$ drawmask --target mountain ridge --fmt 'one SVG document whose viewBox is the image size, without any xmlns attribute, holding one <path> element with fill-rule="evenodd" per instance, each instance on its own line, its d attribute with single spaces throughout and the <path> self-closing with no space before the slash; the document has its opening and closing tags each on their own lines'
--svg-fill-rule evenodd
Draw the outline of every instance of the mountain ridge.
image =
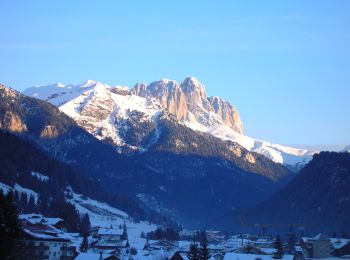
<svg viewBox="0 0 350 260">
<path fill-rule="evenodd" d="M 98 112 L 103 116 L 105 110 L 111 109 L 127 117 L 121 118 L 122 138 L 130 144 L 145 149 L 127 154 L 117 152 L 118 146 L 105 139 L 99 141 L 96 137 L 79 126 L 77 122 L 50 103 L 4 88 L 0 88 L 0 122 L 7 111 L 18 117 L 26 126 L 27 130 L 19 134 L 40 146 L 48 153 L 58 159 L 79 168 L 88 177 L 99 181 L 106 192 L 116 191 L 141 201 L 146 213 L 152 211 L 181 220 L 184 225 L 202 227 L 205 222 L 230 209 L 253 206 L 284 186 L 294 174 L 281 165 L 275 163 L 264 156 L 248 151 L 238 144 L 222 140 L 208 133 L 199 132 L 180 124 L 174 116 L 163 110 L 154 109 L 154 114 L 147 116 L 150 110 L 145 109 L 145 105 L 158 106 L 158 103 L 135 95 L 116 94 L 110 91 L 106 92 L 102 85 L 91 90 L 83 95 L 79 95 L 73 107 L 82 110 L 86 109 L 84 116 L 90 115 L 88 107 L 84 106 L 84 98 L 93 102 L 89 105 L 96 105 L 98 109 L 91 109 L 91 116 Z M 127 109 L 123 104 L 121 111 L 107 104 L 116 97 L 130 106 L 140 105 L 141 111 Z M 40 133 L 49 125 L 56 128 L 56 133 L 48 137 Z M 209 211 L 199 202 L 199 198 L 215 209 Z M 102 96 L 96 96 L 90 93 L 101 91 Z M 128 102 L 129 98 L 138 100 L 139 103 Z M 107 112 L 107 120 L 102 122 L 109 122 L 111 112 Z M 123 88 L 117 88 L 118 92 L 123 92 Z M 101 98 L 100 102 L 94 102 L 96 98 Z M 151 115 L 158 119 L 153 122 Z M 98 129 L 97 134 L 105 129 Z M 65 105 L 73 104 L 67 101 Z M 112 96 L 113 98 L 103 99 Z"/>
<path fill-rule="evenodd" d="M 243 124 L 240 119 L 238 112 L 230 103 L 218 97 L 207 97 L 205 91 L 205 86 L 193 77 L 189 77 L 179 84 L 173 80 L 158 80 L 149 84 L 138 83 L 130 90 L 124 87 L 117 86 L 113 87 L 106 84 L 90 80 L 81 85 L 51 85 L 44 87 L 35 87 L 29 88 L 23 91 L 24 94 L 48 101 L 57 106 L 68 115 L 78 120 L 84 120 L 84 124 L 89 121 L 96 120 L 90 116 L 89 120 L 75 112 L 85 105 L 80 101 L 84 99 L 96 89 L 100 89 L 100 93 L 104 92 L 105 97 L 94 105 L 104 107 L 104 102 L 109 102 L 111 107 L 109 113 L 112 114 L 112 107 L 122 108 L 123 104 L 130 102 L 132 96 L 136 96 L 144 99 L 141 103 L 148 104 L 152 104 L 154 109 L 161 111 L 165 110 L 176 117 L 177 120 L 182 124 L 197 131 L 205 132 L 224 140 L 234 141 L 238 143 L 250 151 L 259 153 L 264 155 L 276 162 L 285 164 L 298 169 L 310 160 L 315 152 L 291 147 L 284 146 L 254 139 L 247 136 L 243 135 Z M 112 122 L 95 122 L 109 133 L 100 138 L 113 138 L 116 142 L 119 129 L 112 129 L 121 124 L 117 119 L 115 124 Z M 147 106 L 135 108 L 129 106 L 128 109 L 147 114 L 150 116 Z M 97 137 L 97 124 L 94 129 L 88 128 L 87 130 Z M 135 150 L 136 146 L 130 145 L 131 148 Z M 110 121 L 114 120 L 112 117 Z"/>
</svg>

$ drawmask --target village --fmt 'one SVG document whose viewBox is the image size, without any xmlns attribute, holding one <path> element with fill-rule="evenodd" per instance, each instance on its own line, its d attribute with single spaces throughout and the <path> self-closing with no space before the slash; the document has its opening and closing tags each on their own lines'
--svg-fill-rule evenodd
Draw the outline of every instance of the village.
<svg viewBox="0 0 350 260">
<path fill-rule="evenodd" d="M 23 214 L 19 216 L 21 224 L 22 238 L 18 252 L 22 259 L 70 259 L 87 260 L 94 259 L 98 260 L 111 259 L 155 259 L 184 260 L 201 259 L 199 255 L 202 246 L 202 241 L 195 241 L 193 235 L 195 231 L 181 230 L 176 240 L 158 239 L 150 239 L 141 227 L 138 232 L 132 231 L 132 226 L 125 222 L 111 224 L 107 227 L 92 226 L 84 237 L 77 233 L 70 232 L 69 227 L 63 219 L 47 217 L 40 214 Z M 330 237 L 322 234 L 312 237 L 303 237 L 299 240 L 295 240 L 292 245 L 290 241 L 283 242 L 271 237 L 260 237 L 249 234 L 228 236 L 219 231 L 209 230 L 205 232 L 206 254 L 207 259 L 216 260 L 258 260 L 281 259 L 287 260 L 320 259 L 350 259 L 350 239 Z M 129 240 L 128 231 L 132 235 Z M 197 250 L 198 254 L 192 251 Z"/>
</svg>

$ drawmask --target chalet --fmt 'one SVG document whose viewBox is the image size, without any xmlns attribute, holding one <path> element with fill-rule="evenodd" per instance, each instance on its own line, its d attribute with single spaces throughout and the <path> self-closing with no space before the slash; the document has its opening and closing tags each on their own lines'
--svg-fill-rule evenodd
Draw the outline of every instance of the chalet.
<svg viewBox="0 0 350 260">
<path fill-rule="evenodd" d="M 129 242 L 125 240 L 121 241 L 111 240 L 100 239 L 102 240 L 99 240 L 91 246 L 99 250 L 104 250 L 129 249 Z"/>
<path fill-rule="evenodd" d="M 76 252 L 76 248 L 71 246 L 71 239 L 75 235 L 72 233 L 66 233 L 67 226 L 63 220 L 59 218 L 47 218 L 38 214 L 26 214 L 19 216 L 22 228 L 22 239 L 19 246 L 19 254 L 21 259 L 74 259 Z"/>
<path fill-rule="evenodd" d="M 242 259 L 247 260 L 258 260 L 256 259 L 263 260 L 274 260 L 273 256 L 271 255 L 265 255 L 251 254 L 247 254 L 228 252 L 230 253 L 226 253 L 223 260 L 238 260 Z M 283 260 L 293 260 L 293 255 L 282 255 L 284 256 L 280 259 Z"/>
<path fill-rule="evenodd" d="M 169 260 L 188 260 L 188 258 L 185 253 L 180 253 L 180 251 L 176 251 L 173 255 L 169 257 Z"/>
<path fill-rule="evenodd" d="M 168 251 L 175 247 L 176 246 L 174 242 L 172 242 L 165 240 L 148 240 L 145 245 L 143 249 L 146 250 L 151 251 L 155 250 L 159 250 L 164 249 Z"/>
<path fill-rule="evenodd" d="M 93 236 L 91 237 L 96 238 L 98 237 L 98 232 L 101 227 L 97 226 L 98 227 L 94 227 L 89 230 L 88 229 L 89 236 Z"/>
<path fill-rule="evenodd" d="M 70 246 L 71 242 L 68 238 L 61 237 L 57 235 L 57 228 L 56 230 L 51 227 L 38 224 L 33 225 L 22 229 L 22 239 L 20 243 L 19 250 L 19 254 L 21 259 L 46 259 L 50 260 L 57 259 L 74 259 L 75 255 L 75 248 Z"/>
<path fill-rule="evenodd" d="M 326 258 L 331 256 L 331 244 L 330 240 L 327 236 L 323 234 L 320 234 L 312 238 L 309 238 L 303 237 L 300 242 L 300 245 L 303 251 L 303 254 L 305 258 Z"/>
<path fill-rule="evenodd" d="M 88 260 L 86 259 L 93 260 L 120 260 L 120 258 L 112 254 L 94 253 L 81 253 L 74 259 L 79 260 Z"/>
<path fill-rule="evenodd" d="M 19 217 L 20 220 L 23 226 L 24 225 L 37 224 L 48 225 L 52 226 L 58 229 L 64 231 L 62 232 L 67 232 L 69 228 L 65 221 L 63 219 L 59 218 L 47 218 L 40 214 L 21 214 Z"/>
<path fill-rule="evenodd" d="M 350 239 L 336 238 L 331 238 L 331 245 L 332 255 L 338 257 L 343 257 L 350 256 Z"/>
<path fill-rule="evenodd" d="M 212 257 L 213 259 L 218 260 L 223 260 L 224 256 L 224 254 L 222 253 L 215 253 L 217 254 L 213 254 Z"/>
<path fill-rule="evenodd" d="M 97 238 L 100 240 L 106 240 L 117 241 L 121 241 L 123 237 L 123 229 L 107 228 L 99 228 L 98 232 L 97 233 Z"/>
</svg>

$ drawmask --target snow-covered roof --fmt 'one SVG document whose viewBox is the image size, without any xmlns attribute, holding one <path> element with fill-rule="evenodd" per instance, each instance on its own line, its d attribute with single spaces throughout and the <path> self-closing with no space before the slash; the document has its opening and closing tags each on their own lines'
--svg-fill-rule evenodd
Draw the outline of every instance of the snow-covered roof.
<svg viewBox="0 0 350 260">
<path fill-rule="evenodd" d="M 224 257 L 224 260 L 254 260 L 258 258 L 259 258 L 262 260 L 272 260 L 274 256 L 270 255 L 265 255 L 249 254 L 237 253 L 233 253 L 229 252 L 231 253 L 226 253 Z M 292 255 L 283 255 L 282 260 L 293 260 L 294 256 Z"/>
<path fill-rule="evenodd" d="M 349 243 L 350 243 L 350 239 L 336 238 L 330 238 L 331 243 L 334 248 L 337 249 L 338 249 L 344 246 Z"/>
<path fill-rule="evenodd" d="M 314 240 L 329 240 L 329 237 L 326 235 L 321 233 L 319 234 L 312 239 Z"/>
<path fill-rule="evenodd" d="M 98 235 L 110 235 L 119 236 L 123 235 L 123 229 L 119 229 L 107 228 L 100 228 L 98 231 Z"/>
<path fill-rule="evenodd" d="M 100 254 L 98 253 L 81 253 L 74 259 L 77 260 L 99 260 L 100 258 Z M 102 254 L 102 258 L 105 259 L 111 256 L 112 255 L 106 254 Z"/>
<path fill-rule="evenodd" d="M 66 242 L 70 242 L 70 239 L 63 237 L 57 236 L 57 233 L 45 232 L 35 232 L 35 230 L 32 230 L 25 228 L 23 230 L 26 234 L 31 236 L 32 237 L 42 240 L 50 240 Z"/>
<path fill-rule="evenodd" d="M 31 223 L 34 224 L 40 224 L 55 225 L 59 222 L 64 221 L 63 219 L 59 218 L 49 218 L 42 216 L 44 215 L 38 214 L 22 214 L 19 216 L 20 220 L 26 220 Z"/>
</svg>

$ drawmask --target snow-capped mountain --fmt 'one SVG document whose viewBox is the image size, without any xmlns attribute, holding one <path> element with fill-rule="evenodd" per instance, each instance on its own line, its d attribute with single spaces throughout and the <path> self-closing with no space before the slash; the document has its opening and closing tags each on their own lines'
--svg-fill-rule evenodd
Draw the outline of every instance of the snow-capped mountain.
<svg viewBox="0 0 350 260">
<path fill-rule="evenodd" d="M 0 139 L 4 135 L 4 140 L 0 140 L 0 144 L 7 149 L 0 149 L 4 156 L 0 157 L 6 162 L 11 150 L 14 157 L 21 161 L 12 164 L 2 163 L 10 169 L 2 171 L 1 179 L 17 178 L 18 167 L 25 159 L 31 165 L 36 165 L 31 170 L 52 178 L 47 169 L 52 169 L 52 159 L 71 166 L 82 174 L 80 178 L 64 169 L 55 169 L 55 173 L 65 186 L 64 176 L 73 176 L 71 186 L 76 191 L 92 198 L 98 198 L 127 212 L 131 216 L 149 218 L 156 222 L 164 222 L 163 215 L 168 220 L 176 220 L 187 226 L 202 228 L 215 225 L 215 220 L 218 216 L 228 214 L 231 210 L 252 206 L 270 196 L 285 185 L 294 175 L 284 167 L 259 154 L 247 150 L 238 144 L 220 139 L 207 133 L 193 130 L 178 122 L 176 118 L 162 109 L 152 114 L 144 114 L 150 111 L 125 110 L 129 116 L 124 122 L 124 127 L 118 131 L 126 145 L 132 144 L 138 149 L 144 148 L 143 152 L 124 153 L 118 154 L 116 148 L 122 147 L 108 144 L 106 139 L 99 141 L 92 135 L 77 125 L 77 122 L 49 102 L 26 96 L 0 84 Z M 91 116 L 98 113 L 109 99 L 107 94 L 106 99 L 101 98 L 87 115 Z M 33 145 L 52 158 L 35 158 L 33 149 L 27 150 Z M 118 87 L 107 91 L 123 97 L 130 98 L 123 88 Z M 24 138 L 27 142 L 18 148 L 13 138 Z M 101 187 L 101 194 L 95 192 L 97 187 Z M 155 122 L 148 118 L 154 114 Z M 141 100 L 148 100 L 134 95 L 134 97 Z M 37 179 L 29 171 L 27 175 Z M 197 201 L 206 201 L 205 206 Z M 96 92 L 104 88 L 95 87 Z M 22 185 L 28 189 L 32 186 Z M 96 186 L 90 183 L 97 181 Z M 151 103 L 158 104 L 154 99 Z M 148 103 L 138 103 L 142 106 Z M 95 96 L 91 95 L 91 102 Z M 100 196 L 107 196 L 103 200 Z"/>
<path fill-rule="evenodd" d="M 346 152 L 350 153 L 350 145 L 346 146 L 342 151 L 342 152 Z"/>
<path fill-rule="evenodd" d="M 109 141 L 120 147 L 126 147 L 133 150 L 144 150 L 157 139 L 157 131 L 155 135 L 151 135 L 152 131 L 157 130 L 157 125 L 158 116 L 163 112 L 173 115 L 180 123 L 194 130 L 208 133 L 223 140 L 236 142 L 248 150 L 262 154 L 271 159 L 275 162 L 293 166 L 303 165 L 311 159 L 314 152 L 280 145 L 262 141 L 243 135 L 243 126 L 237 110 L 228 102 L 218 97 L 207 97 L 204 85 L 199 82 L 197 78 L 189 77 L 179 84 L 175 81 L 164 79 L 153 82 L 148 85 L 139 82 L 130 90 L 125 87 L 117 86 L 113 87 L 106 84 L 90 80 L 80 85 L 65 85 L 60 83 L 41 87 L 36 86 L 23 90 L 24 94 L 48 101 L 57 106 L 65 113 L 76 120 L 78 124 L 99 139 Z M 133 137 L 130 141 L 130 129 L 132 129 Z M 143 130 L 138 132 L 136 128 Z"/>
</svg>

